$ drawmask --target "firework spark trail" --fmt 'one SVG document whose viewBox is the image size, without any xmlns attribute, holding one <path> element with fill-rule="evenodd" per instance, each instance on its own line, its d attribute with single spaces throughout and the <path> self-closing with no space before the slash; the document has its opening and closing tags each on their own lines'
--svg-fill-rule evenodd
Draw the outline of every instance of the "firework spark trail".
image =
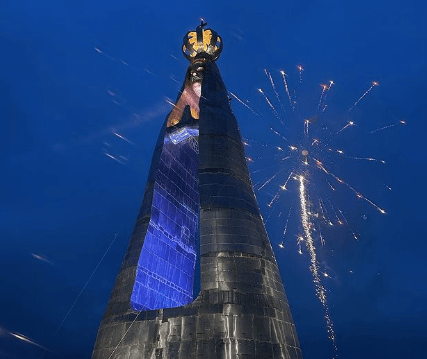
<svg viewBox="0 0 427 359">
<path fill-rule="evenodd" d="M 265 181 L 263 185 L 258 188 L 258 192 L 260 190 L 273 180 L 281 171 L 278 171 L 278 172 Z"/>
<path fill-rule="evenodd" d="M 286 180 L 284 184 L 281 186 L 279 187 L 283 190 L 287 190 L 287 187 L 286 186 L 288 182 L 293 174 L 293 171 L 291 171 Z"/>
<path fill-rule="evenodd" d="M 252 171 L 253 174 L 258 173 L 262 171 L 264 171 L 272 168 L 276 168 L 278 166 L 275 165 L 267 167 Z M 254 187 L 256 187 L 255 185 Z"/>
<path fill-rule="evenodd" d="M 95 46 L 94 49 L 95 51 L 104 56 L 113 61 L 117 61 L 118 60 L 114 58 L 98 48 L 98 47 Z"/>
<path fill-rule="evenodd" d="M 321 231 L 320 226 L 319 228 L 319 235 L 321 242 L 322 246 L 324 246 L 326 242 Z"/>
<path fill-rule="evenodd" d="M 288 213 L 287 219 L 285 225 L 285 226 L 282 237 L 282 242 L 283 244 L 284 236 L 285 238 L 287 232 L 288 224 L 291 214 L 292 206 L 290 206 Z"/>
<path fill-rule="evenodd" d="M 347 128 L 354 125 L 354 122 L 353 121 L 349 121 L 347 124 L 338 131 L 335 133 L 337 134 L 341 133 L 343 131 Z"/>
<path fill-rule="evenodd" d="M 322 89 L 322 91 L 319 100 L 317 110 L 318 113 L 320 109 L 323 102 L 323 106 L 322 113 L 326 110 L 327 106 L 328 105 L 324 103 L 326 100 L 327 95 L 334 83 L 331 79 L 329 82 L 329 86 L 324 84 L 321 85 Z"/>
<path fill-rule="evenodd" d="M 335 84 L 333 80 L 330 80 L 329 83 L 329 85 L 324 95 L 324 103 L 326 100 L 326 98 L 333 85 Z M 324 108 L 322 112 L 324 112 L 325 108 Z M 326 107 L 327 105 L 325 104 L 324 106 Z"/>
<path fill-rule="evenodd" d="M 181 85 L 181 83 L 171 75 L 169 78 L 173 81 L 179 85 Z"/>
<path fill-rule="evenodd" d="M 301 210 L 301 217 L 302 225 L 304 230 L 306 247 L 309 253 L 311 262 L 310 269 L 313 277 L 313 281 L 315 285 L 317 297 L 323 305 L 329 338 L 332 340 L 335 351 L 337 350 L 336 343 L 336 336 L 334 331 L 333 324 L 329 311 L 329 307 L 327 301 L 326 291 L 321 281 L 315 245 L 311 233 L 312 224 L 309 218 L 309 205 L 307 202 L 307 197 L 305 185 L 305 179 L 303 175 L 299 175 L 298 179 L 300 183 L 299 189 Z"/>
<path fill-rule="evenodd" d="M 131 324 L 123 335 L 122 337 L 108 358 L 109 359 L 111 359 L 113 355 L 116 351 L 119 346 L 122 342 L 123 340 L 126 336 L 129 331 L 130 330 L 137 319 L 142 311 L 143 310 L 140 310 L 135 317 Z"/>
<path fill-rule="evenodd" d="M 282 76 L 285 89 L 287 95 L 289 100 L 290 105 L 292 109 L 293 112 L 295 109 L 291 96 L 289 90 L 286 78 L 287 75 L 286 74 L 282 69 L 280 72 L 280 73 Z"/>
<path fill-rule="evenodd" d="M 384 160 L 380 160 L 370 157 L 365 157 L 349 156 L 344 156 L 347 158 L 356 160 L 360 160 L 374 162 L 379 162 L 384 164 L 385 162 Z"/>
<path fill-rule="evenodd" d="M 340 150 L 336 150 L 336 152 L 340 154 L 349 159 L 360 160 L 368 161 L 373 162 L 380 162 L 384 164 L 385 164 L 385 162 L 384 160 L 380 160 L 372 157 L 365 157 L 353 156 L 345 155 L 344 151 Z"/>
<path fill-rule="evenodd" d="M 327 321 L 328 331 L 331 340 L 335 343 L 335 334 L 333 330 L 333 325 L 329 315 L 329 311 L 327 302 L 326 291 L 321 282 L 319 273 L 319 269 L 314 241 L 311 234 L 311 229 L 313 226 L 309 218 L 309 206 L 307 202 L 307 197 L 305 185 L 305 179 L 303 175 L 299 175 L 298 179 L 300 183 L 299 189 L 300 195 L 301 215 L 301 219 L 304 231 L 305 237 L 306 246 L 310 255 L 310 259 L 311 263 L 310 269 L 312 273 L 314 282 L 316 287 L 316 292 L 319 299 L 324 307 L 325 313 L 325 318 Z"/>
<path fill-rule="evenodd" d="M 249 106 L 236 95 L 230 91 L 229 90 L 229 94 L 234 98 L 240 103 L 247 108 L 254 114 L 257 116 L 261 116 L 256 112 Z"/>
<path fill-rule="evenodd" d="M 308 136 L 309 130 L 309 126 L 310 122 L 307 118 L 305 121 L 304 119 L 304 133 L 307 138 Z"/>
<path fill-rule="evenodd" d="M 279 103 L 282 110 L 284 110 L 283 105 L 282 103 L 273 79 L 271 75 L 266 68 L 264 71 L 266 75 L 270 82 L 276 97 Z"/>
<path fill-rule="evenodd" d="M 333 191 L 337 191 L 336 190 L 329 181 L 326 180 L 326 181 L 330 187 Z"/>
<path fill-rule="evenodd" d="M 262 94 L 269 106 L 275 116 L 280 122 L 282 124 L 284 124 L 282 119 L 281 119 L 274 106 L 264 92 L 260 87 L 258 90 L 258 92 Z"/>
<path fill-rule="evenodd" d="M 254 161 L 262 160 L 267 159 L 278 158 L 282 156 L 282 154 L 278 153 L 277 153 L 273 155 L 269 155 L 254 157 L 252 157 L 251 160 Z"/>
<path fill-rule="evenodd" d="M 290 142 L 289 141 L 289 140 L 280 133 L 272 128 L 271 126 L 270 129 L 272 132 L 286 141 Z"/>
<path fill-rule="evenodd" d="M 298 236 L 297 241 L 298 248 L 298 252 L 300 255 L 303 254 L 302 249 L 301 242 L 304 240 L 302 236 Z"/>
<path fill-rule="evenodd" d="M 342 211 L 338 208 L 338 212 L 339 211 L 347 226 L 350 230 L 351 231 L 353 236 L 356 241 L 360 240 L 359 239 L 359 238 L 354 231 L 347 220 Z"/>
<path fill-rule="evenodd" d="M 335 208 L 330 200 L 329 201 L 329 202 L 336 218 L 337 223 L 338 225 L 342 225 L 344 224 L 339 217 L 336 210 L 335 209 Z"/>
<path fill-rule="evenodd" d="M 254 145 L 265 147 L 269 147 L 270 145 L 266 143 L 253 140 L 245 138 L 244 137 L 242 142 L 245 146 Z"/>
<path fill-rule="evenodd" d="M 325 219 L 326 221 L 327 217 L 326 218 L 327 213 L 326 208 L 324 210 L 324 205 L 322 200 L 319 196 L 319 206 L 321 214 L 321 218 Z"/>
<path fill-rule="evenodd" d="M 100 260 L 94 269 L 86 282 L 77 296 L 60 324 L 54 333 L 52 338 L 55 338 L 58 333 L 71 312 L 84 291 L 87 286 L 91 280 L 98 268 L 101 264 L 112 246 L 121 232 L 123 228 L 127 222 L 127 220 L 125 220 L 121 226 L 119 230 L 114 236 L 108 247 L 104 253 Z M 43 358 L 46 352 L 46 348 L 39 358 L 39 359 Z"/>
<path fill-rule="evenodd" d="M 128 64 L 127 62 L 122 59 L 115 58 L 109 55 L 103 51 L 98 48 L 100 47 L 95 46 L 94 49 L 95 51 L 111 60 L 115 62 L 119 62 L 126 66 L 127 66 L 133 70 L 138 70 Z M 145 71 L 149 72 L 148 70 Z"/>
<path fill-rule="evenodd" d="M 351 112 L 356 105 L 357 107 L 357 105 L 371 90 L 376 86 L 378 86 L 378 84 L 377 82 L 373 82 L 369 89 L 365 91 L 362 95 L 354 104 L 348 111 L 349 112 Z"/>
<path fill-rule="evenodd" d="M 350 185 L 334 174 L 326 169 L 323 165 L 319 160 L 315 159 L 316 163 L 316 164 L 322 171 L 331 176 L 337 181 L 342 184 L 343 184 L 349 188 L 349 189 L 355 193 L 358 198 L 362 199 L 371 205 L 375 208 L 382 214 L 386 214 L 386 211 L 380 207 L 371 200 L 368 198 L 364 196 L 358 191 Z"/>
<path fill-rule="evenodd" d="M 46 256 L 35 254 L 35 253 L 31 253 L 31 256 L 36 259 L 47 263 L 51 265 L 56 265 L 45 257 Z"/>
<path fill-rule="evenodd" d="M 317 111 L 318 112 L 320 108 L 322 103 L 323 97 L 328 88 L 327 85 L 323 84 L 319 86 L 323 87 L 322 88 L 322 91 L 320 96 L 318 104 Z"/>
<path fill-rule="evenodd" d="M 45 351 L 49 351 L 49 352 L 51 351 L 39 344 L 27 337 L 22 334 L 18 333 L 10 332 L 8 332 L 10 335 L 14 337 L 27 343 L 38 347 L 44 350 Z"/>
<path fill-rule="evenodd" d="M 269 207 L 271 207 L 276 200 L 280 197 L 280 195 L 279 190 L 273 197 L 271 201 L 266 205 Z"/>
<path fill-rule="evenodd" d="M 301 85 L 302 83 L 302 73 L 304 70 L 304 68 L 300 65 L 298 65 L 297 68 L 299 71 L 299 81 Z"/>
<path fill-rule="evenodd" d="M 165 98 L 165 101 L 170 105 L 173 107 L 177 106 L 175 105 L 177 104 L 173 103 L 171 99 L 167 98 Z"/>
<path fill-rule="evenodd" d="M 372 134 L 389 128 L 397 126 L 400 124 L 405 125 L 406 123 L 406 121 L 402 120 L 397 123 L 392 124 L 379 128 L 368 133 L 368 134 Z"/>
<path fill-rule="evenodd" d="M 126 142 L 127 142 L 132 145 L 133 145 L 135 144 L 128 139 L 122 135 L 121 135 L 116 132 L 112 133 L 115 135 Z"/>
<path fill-rule="evenodd" d="M 105 155 L 114 160 L 123 165 L 125 165 L 127 164 L 116 157 L 106 152 L 104 152 Z"/>
<path fill-rule="evenodd" d="M 319 202 L 320 214 L 320 218 L 321 218 L 325 221 L 331 226 L 333 226 L 333 224 L 329 218 L 329 214 L 326 207 L 323 202 L 322 198 L 319 193 L 317 193 L 318 197 Z M 321 229 L 321 228 L 319 225 L 319 234 Z M 318 213 L 317 216 L 318 217 L 319 217 Z M 323 237 L 320 238 L 323 239 Z M 317 190 L 315 191 L 317 192 Z M 324 244 L 323 242 L 322 244 Z"/>
</svg>

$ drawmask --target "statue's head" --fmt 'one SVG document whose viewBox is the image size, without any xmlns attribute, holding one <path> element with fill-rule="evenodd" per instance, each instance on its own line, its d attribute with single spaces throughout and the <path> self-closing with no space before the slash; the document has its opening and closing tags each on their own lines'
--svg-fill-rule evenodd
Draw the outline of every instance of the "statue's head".
<svg viewBox="0 0 427 359">
<path fill-rule="evenodd" d="M 196 31 L 189 31 L 184 37 L 182 50 L 185 57 L 191 62 L 193 62 L 202 59 L 212 61 L 216 61 L 219 57 L 223 47 L 223 43 L 221 38 L 214 30 L 210 29 L 203 29 L 207 25 L 202 18 L 201 23 L 196 29 Z"/>
</svg>

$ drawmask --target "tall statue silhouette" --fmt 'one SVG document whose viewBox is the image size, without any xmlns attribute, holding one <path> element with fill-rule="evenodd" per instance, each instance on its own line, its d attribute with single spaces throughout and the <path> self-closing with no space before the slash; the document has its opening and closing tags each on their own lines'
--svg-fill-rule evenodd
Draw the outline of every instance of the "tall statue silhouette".
<svg viewBox="0 0 427 359">
<path fill-rule="evenodd" d="M 230 106 L 227 92 L 215 62 L 221 53 L 223 45 L 222 39 L 202 21 L 195 31 L 188 32 L 184 38 L 183 53 L 190 62 L 183 85 L 174 108 L 164 121 L 154 152 L 142 206 L 103 319 L 100 326 L 93 353 L 92 359 L 149 359 L 166 358 L 189 359 L 275 358 L 302 359 L 296 332 L 274 254 L 268 237 L 252 187 L 238 124 Z M 195 275 L 196 259 L 200 257 L 200 292 L 194 300 L 192 295 Z"/>
</svg>

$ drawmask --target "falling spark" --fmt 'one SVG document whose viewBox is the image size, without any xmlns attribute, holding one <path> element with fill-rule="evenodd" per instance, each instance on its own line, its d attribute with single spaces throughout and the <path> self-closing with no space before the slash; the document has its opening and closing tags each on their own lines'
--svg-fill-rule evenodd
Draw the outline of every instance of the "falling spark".
<svg viewBox="0 0 427 359">
<path fill-rule="evenodd" d="M 126 163 L 125 163 L 116 157 L 106 152 L 104 152 L 105 155 L 114 160 L 124 165 L 126 165 Z"/>
<path fill-rule="evenodd" d="M 120 340 L 113 350 L 108 358 L 109 359 L 111 359 L 114 354 L 119 346 L 122 342 L 123 340 L 126 336 L 129 331 L 130 330 L 137 319 L 142 311 L 141 309 L 137 314 L 132 322 L 125 332 Z"/>
<path fill-rule="evenodd" d="M 289 219 L 291 215 L 292 205 L 289 209 L 287 219 L 285 225 L 285 226 L 282 237 L 282 242 L 280 243 L 283 243 L 283 241 L 286 235 L 288 226 Z"/>
<path fill-rule="evenodd" d="M 31 256 L 36 259 L 47 263 L 51 265 L 54 265 L 54 263 L 49 260 L 44 256 L 32 253 L 31 252 Z"/>
<path fill-rule="evenodd" d="M 270 129 L 272 132 L 286 141 L 288 141 L 288 139 L 282 135 L 282 134 L 275 130 L 271 127 L 270 128 Z"/>
<path fill-rule="evenodd" d="M 269 207 L 271 207 L 276 200 L 279 196 L 279 195 L 277 192 L 272 199 L 267 205 Z"/>
<path fill-rule="evenodd" d="M 304 133 L 307 138 L 309 131 L 309 126 L 310 122 L 307 118 L 305 121 L 304 119 Z"/>
<path fill-rule="evenodd" d="M 321 231 L 319 231 L 319 235 L 321 242 L 322 246 L 326 245 L 324 244 L 326 243 Z"/>
<path fill-rule="evenodd" d="M 324 103 L 326 100 L 328 94 L 334 84 L 334 81 L 332 80 L 330 80 L 326 90 L 325 89 L 323 96 L 323 100 L 321 96 L 321 102 L 323 101 L 323 105 L 322 113 L 325 112 L 326 108 L 327 108 L 327 104 Z"/>
<path fill-rule="evenodd" d="M 375 86 L 378 86 L 378 82 L 376 82 L 374 81 L 368 90 L 365 91 L 362 95 L 354 104 L 348 111 L 349 112 L 351 112 L 356 105 L 370 92 Z"/>
<path fill-rule="evenodd" d="M 18 339 L 27 343 L 38 347 L 44 350 L 44 351 L 48 351 L 48 349 L 44 347 L 27 337 L 19 333 L 9 332 L 10 335 Z"/>
<path fill-rule="evenodd" d="M 169 98 L 165 98 L 165 101 L 170 105 L 173 107 L 175 107 L 175 103 L 172 102 Z"/>
<path fill-rule="evenodd" d="M 120 234 L 123 228 L 127 222 L 127 220 L 125 220 L 117 233 L 115 233 L 113 238 L 103 255 L 94 269 L 84 285 L 75 299 L 65 316 L 53 335 L 53 339 L 57 335 L 60 330 L 79 299 L 91 280 L 98 268 L 101 264 L 112 246 Z M 45 348 L 39 359 L 43 358 L 47 350 Z"/>
<path fill-rule="evenodd" d="M 268 71 L 268 70 L 264 68 L 264 71 L 266 75 L 269 80 L 274 92 L 277 99 L 282 109 L 283 109 L 283 106 L 280 97 L 278 93 L 273 79 L 271 75 Z"/>
<path fill-rule="evenodd" d="M 302 73 L 304 70 L 304 68 L 300 65 L 298 65 L 297 68 L 299 71 L 299 81 L 301 85 L 302 82 Z"/>
<path fill-rule="evenodd" d="M 406 121 L 404 120 L 402 120 L 396 123 L 385 126 L 372 131 L 367 134 L 372 134 L 386 129 L 400 125 L 405 125 L 406 123 Z"/>
<path fill-rule="evenodd" d="M 328 88 L 328 86 L 324 84 L 319 85 L 322 87 L 322 91 L 320 96 L 318 104 L 317 111 L 319 111 L 323 98 L 324 95 Z"/>
<path fill-rule="evenodd" d="M 347 128 L 354 125 L 354 122 L 353 121 L 349 121 L 348 123 L 337 132 L 335 133 L 337 134 L 341 133 L 343 131 Z"/>
<path fill-rule="evenodd" d="M 234 98 L 240 103 L 247 108 L 254 114 L 257 116 L 259 116 L 259 114 L 257 113 L 249 106 L 236 95 L 230 91 L 229 90 L 229 94 Z"/>
<path fill-rule="evenodd" d="M 294 111 L 295 108 L 290 94 L 286 78 L 287 75 L 286 74 L 282 69 L 280 72 L 280 73 L 282 76 L 285 89 L 287 95 L 289 100 L 290 105 L 293 111 Z"/>
<path fill-rule="evenodd" d="M 133 145 L 135 144 L 122 135 L 118 134 L 117 132 L 113 132 L 113 134 L 126 142 L 132 145 Z"/>
<path fill-rule="evenodd" d="M 301 236 L 300 236 L 297 238 L 298 252 L 301 256 L 303 254 L 302 249 L 301 242 L 303 241 L 303 237 Z"/>
<path fill-rule="evenodd" d="M 310 263 L 311 261 L 310 269 L 312 274 L 317 296 L 324 308 L 326 324 L 329 337 L 332 341 L 336 351 L 336 336 L 334 331 L 333 324 L 329 311 L 329 307 L 327 301 L 326 291 L 321 282 L 321 279 L 319 273 L 319 268 L 316 251 L 313 238 L 311 233 L 313 225 L 312 224 L 309 217 L 309 210 L 305 185 L 305 179 L 303 175 L 298 176 L 300 184 L 299 188 L 301 211 L 302 226 L 304 230 L 306 246 L 310 256 Z"/>
<path fill-rule="evenodd" d="M 176 83 L 180 85 L 180 82 L 171 75 L 169 78 Z"/>
<path fill-rule="evenodd" d="M 276 110 L 274 106 L 264 92 L 260 87 L 258 90 L 259 93 L 261 93 L 268 104 L 273 113 L 278 120 L 282 123 L 284 123 L 283 122 Z"/>
<path fill-rule="evenodd" d="M 258 190 L 260 190 L 273 180 L 278 174 L 277 172 L 276 174 L 275 174 L 265 181 L 263 185 L 258 188 Z"/>
<path fill-rule="evenodd" d="M 100 48 L 96 46 L 95 45 L 94 50 L 97 52 L 102 55 L 106 57 L 110 60 L 117 62 L 118 60 L 115 58 L 109 55 L 103 51 L 99 49 Z M 125 64 L 127 65 L 126 62 Z"/>
<path fill-rule="evenodd" d="M 337 191 L 336 190 L 329 181 L 326 181 L 330 187 L 333 191 Z"/>
<path fill-rule="evenodd" d="M 326 169 L 321 162 L 315 159 L 316 163 L 317 166 L 323 171 L 327 174 L 331 176 L 340 183 L 345 185 L 346 186 L 352 191 L 355 193 L 358 198 L 362 199 L 371 205 L 375 208 L 382 214 L 386 214 L 385 210 L 381 208 L 371 200 L 363 195 L 353 187 L 331 172 Z"/>
<path fill-rule="evenodd" d="M 357 241 L 359 240 L 359 238 L 353 230 L 351 226 L 349 224 L 346 218 L 343 213 L 339 208 L 338 210 L 340 213 L 346 224 L 352 233 L 354 239 Z"/>
<path fill-rule="evenodd" d="M 384 164 L 385 162 L 384 160 L 380 160 L 370 157 L 364 157 L 350 156 L 346 156 L 346 158 L 357 160 L 369 161 L 374 162 L 380 162 Z"/>
</svg>

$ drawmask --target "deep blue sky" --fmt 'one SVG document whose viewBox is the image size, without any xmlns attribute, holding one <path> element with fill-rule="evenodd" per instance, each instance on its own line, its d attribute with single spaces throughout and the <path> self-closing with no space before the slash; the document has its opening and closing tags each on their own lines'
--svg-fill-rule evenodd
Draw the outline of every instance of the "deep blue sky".
<svg viewBox="0 0 427 359">
<path fill-rule="evenodd" d="M 334 276 L 327 285 L 340 358 L 425 358 L 427 335 L 425 235 L 425 161 L 427 53 L 426 6 L 423 1 L 264 1 L 253 4 L 241 1 L 182 2 L 102 1 L 11 1 L 0 3 L 0 169 L 0 358 L 39 358 L 42 352 L 38 347 L 14 338 L 9 332 L 20 333 L 49 349 L 44 358 L 88 358 L 141 202 L 154 144 L 162 121 L 170 108 L 164 97 L 175 99 L 188 64 L 179 51 L 184 33 L 196 26 L 201 15 L 224 39 L 224 50 L 218 63 L 227 88 L 253 104 L 265 117 L 259 118 L 233 100 L 232 105 L 245 138 L 274 145 L 276 140 L 267 129 L 274 120 L 257 92 L 258 87 L 268 88 L 264 66 L 276 75 L 281 67 L 289 72 L 289 82 L 298 83 L 297 64 L 303 64 L 304 97 L 316 103 L 320 89 L 319 84 L 332 78 L 337 83 L 330 95 L 331 128 L 347 121 L 347 110 L 374 80 L 380 83 L 351 114 L 358 125 L 337 142 L 353 154 L 372 154 L 388 161 L 385 167 L 342 164 L 336 169 L 384 207 L 389 214 L 382 216 L 344 191 L 340 200 L 348 205 L 346 214 L 362 238 L 356 243 L 341 232 L 331 232 L 321 260 Z M 282 272 L 305 359 L 332 358 L 332 347 L 326 333 L 322 309 L 315 296 L 306 256 L 296 255 L 297 224 L 285 241 L 285 250 L 277 247 L 284 220 L 272 212 L 267 224 Z M 56 335 L 54 334 L 121 227 L 122 229 Z M 408 123 L 373 134 L 367 132 L 403 119 Z M 261 209 L 265 212 L 268 193 L 259 193 Z M 126 166 L 104 155 L 106 151 L 115 157 L 125 156 Z M 116 131 L 131 141 L 132 145 L 111 134 Z M 385 183 L 393 188 L 392 192 L 383 190 Z M 34 253 L 49 261 L 34 258 Z"/>
</svg>

